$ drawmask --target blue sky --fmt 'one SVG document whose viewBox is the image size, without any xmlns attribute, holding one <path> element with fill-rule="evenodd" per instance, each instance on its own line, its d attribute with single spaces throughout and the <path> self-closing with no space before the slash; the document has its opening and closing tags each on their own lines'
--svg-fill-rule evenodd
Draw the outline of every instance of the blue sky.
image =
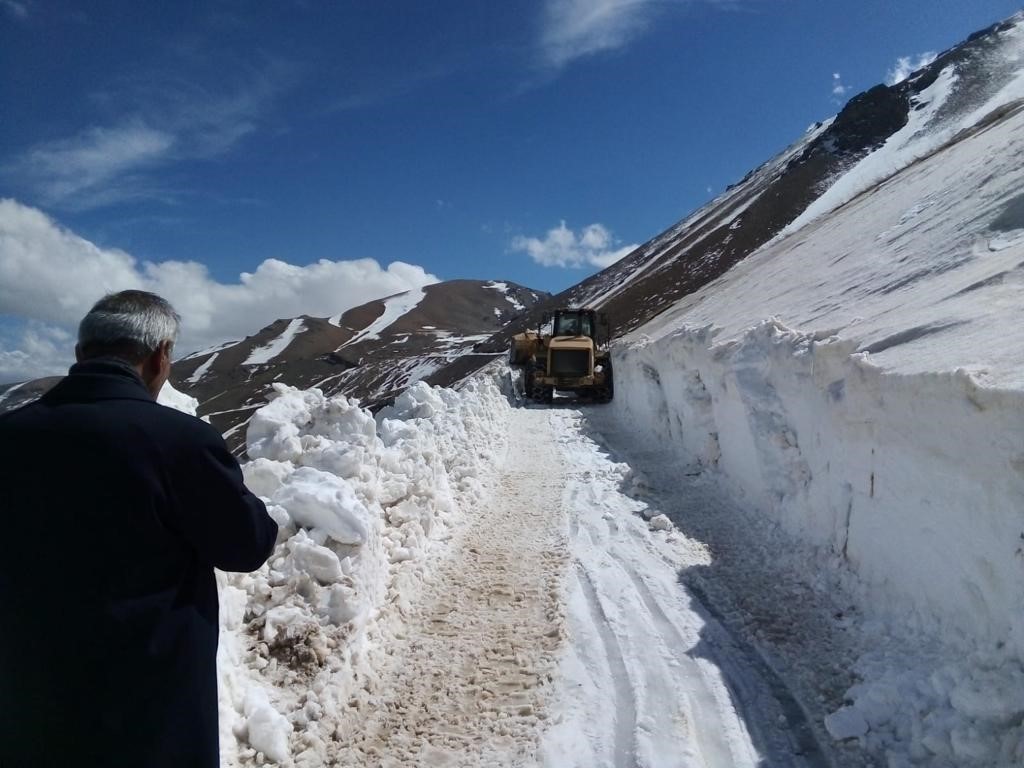
<svg viewBox="0 0 1024 768">
<path fill-rule="evenodd" d="M 1019 9 L 1014 3 L 991 0 L 862 0 L 844 3 L 803 0 L 540 0 L 536 2 L 139 2 L 0 0 L 0 197 L 9 201 L 0 214 L 0 314 L 0 381 L 27 329 L 41 333 L 69 327 L 84 299 L 67 287 L 69 267 L 91 258 L 124 261 L 111 274 L 142 275 L 150 285 L 178 286 L 169 275 L 183 272 L 229 293 L 273 259 L 266 295 L 276 295 L 272 278 L 306 284 L 366 276 L 366 295 L 424 279 L 501 278 L 552 291 L 566 287 L 677 221 L 798 137 L 809 124 L 833 115 L 849 97 L 885 79 L 899 59 L 941 50 Z M 318 276 L 302 269 L 320 260 L 357 263 L 360 269 L 325 266 Z M 225 333 L 211 314 L 198 341 Z M 73 249 L 46 271 L 56 240 Z M 61 310 L 34 310 L 49 297 Z M 20 260 L 5 265 L 14 243 Z"/>
</svg>

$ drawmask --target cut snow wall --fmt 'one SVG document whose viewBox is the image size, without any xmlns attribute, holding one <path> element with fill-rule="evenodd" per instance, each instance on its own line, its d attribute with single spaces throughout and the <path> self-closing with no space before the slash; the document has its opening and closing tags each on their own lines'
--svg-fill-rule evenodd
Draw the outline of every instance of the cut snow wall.
<svg viewBox="0 0 1024 768">
<path fill-rule="evenodd" d="M 967 371 L 922 375 L 885 374 L 847 341 L 798 333 L 770 320 L 746 331 L 739 339 L 715 345 L 711 330 L 687 328 L 657 341 L 617 349 L 615 415 L 650 432 L 652 440 L 670 445 L 683 464 L 716 471 L 725 485 L 755 511 L 772 517 L 790 533 L 843 558 L 862 581 L 866 600 L 897 613 L 910 609 L 923 627 L 935 624 L 967 641 L 1009 646 L 1024 658 L 1024 595 L 1020 588 L 1024 574 L 1024 392 L 981 388 Z"/>
</svg>

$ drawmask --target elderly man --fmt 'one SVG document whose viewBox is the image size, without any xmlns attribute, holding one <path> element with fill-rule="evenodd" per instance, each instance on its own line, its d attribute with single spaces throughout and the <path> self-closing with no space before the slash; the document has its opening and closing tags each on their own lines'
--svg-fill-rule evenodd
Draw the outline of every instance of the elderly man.
<svg viewBox="0 0 1024 768">
<path fill-rule="evenodd" d="M 239 467 L 217 431 L 200 420 L 157 404 L 154 399 L 167 379 L 180 317 L 163 298 L 143 291 L 125 291 L 102 298 L 81 321 L 75 364 L 66 377 L 38 401 L 0 417 L 0 512 L 6 543 L 0 570 L 0 766 L 176 766 L 219 766 L 216 660 L 218 607 L 214 570 L 251 571 L 261 567 L 273 549 L 278 528 L 259 499 L 245 488 Z"/>
</svg>

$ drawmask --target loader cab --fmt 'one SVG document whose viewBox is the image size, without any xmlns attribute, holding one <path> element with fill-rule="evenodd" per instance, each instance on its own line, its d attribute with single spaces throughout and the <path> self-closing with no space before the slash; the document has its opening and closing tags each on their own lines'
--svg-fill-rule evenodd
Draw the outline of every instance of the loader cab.
<svg viewBox="0 0 1024 768">
<path fill-rule="evenodd" d="M 594 312 L 584 311 L 557 311 L 553 319 L 553 337 L 570 337 L 585 336 L 591 338 L 595 338 Z"/>
</svg>

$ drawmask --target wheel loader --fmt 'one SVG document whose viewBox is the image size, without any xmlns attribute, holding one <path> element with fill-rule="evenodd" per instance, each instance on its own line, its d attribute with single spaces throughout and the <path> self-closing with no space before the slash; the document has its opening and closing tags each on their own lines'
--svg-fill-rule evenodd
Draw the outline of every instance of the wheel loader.
<svg viewBox="0 0 1024 768">
<path fill-rule="evenodd" d="M 607 318 L 589 309 L 558 309 L 543 316 L 540 328 L 515 335 L 510 341 L 509 360 L 511 365 L 523 368 L 523 390 L 526 397 L 539 402 L 551 402 L 555 391 L 576 393 L 578 397 L 603 402 L 611 401 L 613 394 L 612 366 L 609 353 L 602 343 L 606 344 L 609 335 Z M 599 334 L 599 321 L 604 335 Z"/>
</svg>

